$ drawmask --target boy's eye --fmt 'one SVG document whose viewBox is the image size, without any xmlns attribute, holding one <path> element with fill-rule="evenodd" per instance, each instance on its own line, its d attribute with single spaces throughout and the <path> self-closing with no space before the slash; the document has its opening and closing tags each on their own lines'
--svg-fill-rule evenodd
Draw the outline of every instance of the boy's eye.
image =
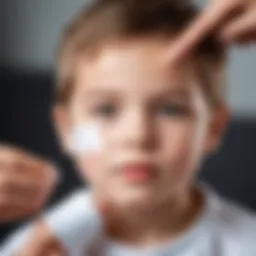
<svg viewBox="0 0 256 256">
<path fill-rule="evenodd" d="M 185 115 L 187 111 L 185 107 L 183 106 L 181 106 L 177 104 L 167 104 L 160 106 L 158 110 L 158 114 L 165 116 L 172 116 Z"/>
<path fill-rule="evenodd" d="M 111 117 L 115 115 L 117 111 L 117 109 L 114 105 L 108 104 L 104 104 L 100 105 L 94 108 L 94 113 L 97 115 L 105 117 Z"/>
</svg>

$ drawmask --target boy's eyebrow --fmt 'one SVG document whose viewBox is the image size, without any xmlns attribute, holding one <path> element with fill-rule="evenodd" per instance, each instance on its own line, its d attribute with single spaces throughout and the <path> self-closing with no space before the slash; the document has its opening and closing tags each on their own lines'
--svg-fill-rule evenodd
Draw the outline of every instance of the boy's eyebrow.
<svg viewBox="0 0 256 256">
<path fill-rule="evenodd" d="M 155 91 L 154 95 L 151 95 L 154 97 L 160 99 L 173 98 L 184 99 L 189 99 L 189 90 L 179 85 L 177 86 L 176 84 L 175 88 L 171 88 L 165 89 L 161 91 Z M 123 92 L 118 91 L 118 89 L 110 89 L 98 88 L 100 89 L 95 89 L 86 91 L 82 97 L 88 100 L 95 98 L 102 98 L 100 97 L 113 98 L 117 97 Z"/>
<path fill-rule="evenodd" d="M 85 98 L 89 98 L 100 97 L 104 96 L 105 97 L 114 97 L 118 95 L 118 91 L 114 90 L 106 89 L 99 88 L 101 89 L 95 89 L 86 91 L 83 96 Z"/>
</svg>

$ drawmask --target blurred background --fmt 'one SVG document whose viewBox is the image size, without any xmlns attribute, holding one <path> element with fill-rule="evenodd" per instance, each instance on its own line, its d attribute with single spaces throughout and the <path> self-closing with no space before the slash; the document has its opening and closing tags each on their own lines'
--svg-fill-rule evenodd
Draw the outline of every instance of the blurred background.
<svg viewBox="0 0 256 256">
<path fill-rule="evenodd" d="M 90 1 L 83 0 L 0 0 L 1 29 L 0 52 L 1 57 L 0 72 L 1 83 L 0 104 L 1 117 L 0 128 L 0 141 L 12 143 L 43 156 L 56 162 L 62 174 L 62 181 L 49 204 L 54 203 L 77 187 L 81 185 L 69 160 L 62 155 L 54 135 L 54 131 L 51 121 L 51 99 L 53 94 L 54 76 L 54 59 L 58 39 L 64 26 L 80 7 Z M 256 46 L 247 46 L 243 48 L 237 47 L 230 49 L 230 61 L 228 69 L 229 82 L 227 98 L 231 111 L 232 117 L 222 149 L 213 159 L 209 159 L 202 168 L 201 176 L 216 188 L 221 194 L 238 202 L 256 211 Z M 0 242 L 9 232 L 20 223 L 15 223 L 11 225 L 0 226 Z M 197 1 L 202 7 L 207 1 Z"/>
</svg>

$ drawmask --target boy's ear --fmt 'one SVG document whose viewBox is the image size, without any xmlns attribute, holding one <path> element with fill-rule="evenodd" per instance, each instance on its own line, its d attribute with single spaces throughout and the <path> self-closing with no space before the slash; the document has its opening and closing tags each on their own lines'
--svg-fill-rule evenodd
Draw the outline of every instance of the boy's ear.
<svg viewBox="0 0 256 256">
<path fill-rule="evenodd" d="M 69 154 L 70 149 L 69 148 L 69 141 L 70 127 L 67 109 L 63 106 L 58 105 L 54 107 L 53 116 L 53 121 L 55 128 L 55 129 L 59 144 L 64 152 Z"/>
<path fill-rule="evenodd" d="M 229 119 L 229 112 L 227 106 L 223 103 L 213 108 L 212 109 L 212 114 L 211 121 L 209 125 L 209 130 L 208 137 L 206 142 L 206 146 L 205 150 L 207 154 L 213 154 L 217 152 L 221 146 L 222 141 L 225 134 Z"/>
</svg>

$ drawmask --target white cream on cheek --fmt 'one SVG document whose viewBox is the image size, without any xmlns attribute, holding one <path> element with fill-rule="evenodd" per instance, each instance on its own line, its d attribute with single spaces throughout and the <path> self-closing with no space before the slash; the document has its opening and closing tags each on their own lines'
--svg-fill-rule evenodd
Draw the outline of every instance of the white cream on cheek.
<svg viewBox="0 0 256 256">
<path fill-rule="evenodd" d="M 75 155 L 83 155 L 95 153 L 99 153 L 102 149 L 102 140 L 99 127 L 95 124 L 91 123 L 84 123 L 74 127 L 71 132 L 70 148 L 72 153 Z"/>
</svg>

